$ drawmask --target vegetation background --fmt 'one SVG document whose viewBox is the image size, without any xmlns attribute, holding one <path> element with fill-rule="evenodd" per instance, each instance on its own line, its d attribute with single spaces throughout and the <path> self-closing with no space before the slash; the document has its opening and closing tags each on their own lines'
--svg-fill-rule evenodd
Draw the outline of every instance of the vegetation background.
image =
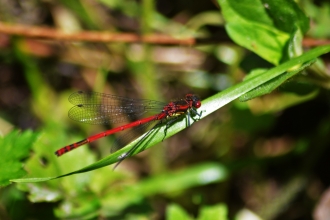
<svg viewBox="0 0 330 220">
<path fill-rule="evenodd" d="M 70 94 L 77 90 L 101 92 L 129 97 L 166 101 L 178 99 L 191 91 L 204 99 L 218 93 L 217 98 L 208 98 L 214 103 L 223 102 L 226 91 L 234 91 L 235 86 L 248 77 L 260 76 L 268 70 L 301 55 L 310 48 L 326 44 L 330 34 L 330 4 L 326 1 L 251 0 L 231 1 L 143 0 L 75 0 L 41 1 L 36 0 L 14 1 L 0 0 L 0 131 L 2 136 L 0 140 L 0 219 L 239 219 L 329 219 L 330 177 L 329 167 L 330 145 L 329 55 L 312 57 L 304 62 L 295 61 L 290 70 L 285 69 L 284 79 L 277 78 L 268 82 L 271 87 L 255 87 L 254 93 L 244 92 L 239 101 L 234 96 L 221 108 L 202 103 L 216 111 L 195 123 L 191 127 L 143 152 L 125 160 L 114 172 L 111 166 L 95 169 L 98 159 L 108 158 L 114 137 L 105 138 L 58 158 L 53 154 L 56 149 L 108 128 L 77 123 L 68 119 L 67 112 L 72 106 L 67 99 Z M 41 178 L 54 177 L 79 170 L 91 164 L 94 171 L 41 182 L 36 179 L 14 183 L 9 180 L 24 178 Z"/>
</svg>

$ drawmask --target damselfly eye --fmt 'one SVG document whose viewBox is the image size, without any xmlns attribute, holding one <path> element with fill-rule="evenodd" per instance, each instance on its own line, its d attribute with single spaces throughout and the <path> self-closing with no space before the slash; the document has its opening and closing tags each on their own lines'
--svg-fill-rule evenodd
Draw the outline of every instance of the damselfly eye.
<svg viewBox="0 0 330 220">
<path fill-rule="evenodd" d="M 201 103 L 198 99 L 198 101 L 194 101 L 193 106 L 193 107 L 197 108 L 201 107 Z"/>
</svg>

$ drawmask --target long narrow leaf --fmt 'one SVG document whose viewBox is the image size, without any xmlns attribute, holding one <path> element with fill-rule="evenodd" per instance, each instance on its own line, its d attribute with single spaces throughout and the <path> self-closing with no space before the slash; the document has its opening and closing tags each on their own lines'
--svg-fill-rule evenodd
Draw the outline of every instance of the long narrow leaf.
<svg viewBox="0 0 330 220">
<path fill-rule="evenodd" d="M 278 76 L 256 88 L 246 93 L 238 99 L 241 101 L 247 101 L 254 98 L 267 94 L 273 91 L 277 88 L 282 84 L 286 82 L 286 81 L 302 71 L 303 70 L 314 63 L 317 60 L 315 59 L 308 61 L 298 68 L 294 70 L 288 71 Z"/>
<path fill-rule="evenodd" d="M 201 119 L 248 92 L 291 69 L 298 65 L 299 66 L 324 54 L 330 52 L 330 45 L 319 47 L 309 51 L 302 55 L 280 65 L 264 73 L 249 79 L 231 87 L 213 96 L 208 98 L 202 102 L 202 106 L 198 110 L 202 112 Z M 87 172 L 99 168 L 118 162 L 121 156 L 137 143 L 138 139 L 116 152 L 90 165 L 78 170 L 62 175 L 54 177 L 38 178 L 12 179 L 11 182 L 37 182 L 55 179 L 75 174 Z M 162 141 L 164 137 L 164 130 L 166 126 L 164 125 L 157 128 L 152 132 L 150 134 L 148 138 L 141 143 L 139 148 L 130 155 L 132 156 L 144 150 L 149 148 Z M 186 128 L 186 120 L 184 118 L 176 123 L 167 130 L 166 138 L 171 136 Z M 190 121 L 194 121 L 191 118 Z"/>
</svg>

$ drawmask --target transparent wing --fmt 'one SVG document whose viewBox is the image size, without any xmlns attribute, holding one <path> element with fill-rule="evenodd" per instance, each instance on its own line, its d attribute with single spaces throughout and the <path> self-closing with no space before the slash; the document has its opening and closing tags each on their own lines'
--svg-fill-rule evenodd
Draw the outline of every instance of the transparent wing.
<svg viewBox="0 0 330 220">
<path fill-rule="evenodd" d="M 103 124 L 118 123 L 126 121 L 131 119 L 133 120 L 139 118 L 144 114 L 148 112 L 154 112 L 159 113 L 163 108 L 167 104 L 160 102 L 151 100 L 126 98 L 124 97 L 101 93 L 91 92 L 84 92 L 80 91 L 74 93 L 70 95 L 69 100 L 72 104 L 77 105 L 70 109 L 69 113 L 69 117 L 73 120 L 89 124 Z"/>
</svg>

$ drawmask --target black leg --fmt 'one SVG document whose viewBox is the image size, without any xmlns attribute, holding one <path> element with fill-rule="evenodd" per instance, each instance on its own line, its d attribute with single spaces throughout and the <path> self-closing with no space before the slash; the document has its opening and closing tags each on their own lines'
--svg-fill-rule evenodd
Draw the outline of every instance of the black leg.
<svg viewBox="0 0 330 220">
<path fill-rule="evenodd" d="M 177 118 L 179 117 L 175 117 L 171 119 L 166 122 L 166 125 L 164 131 L 164 136 L 162 140 L 162 142 L 165 138 L 166 137 L 168 128 L 172 125 L 173 122 L 177 121 Z"/>
</svg>

